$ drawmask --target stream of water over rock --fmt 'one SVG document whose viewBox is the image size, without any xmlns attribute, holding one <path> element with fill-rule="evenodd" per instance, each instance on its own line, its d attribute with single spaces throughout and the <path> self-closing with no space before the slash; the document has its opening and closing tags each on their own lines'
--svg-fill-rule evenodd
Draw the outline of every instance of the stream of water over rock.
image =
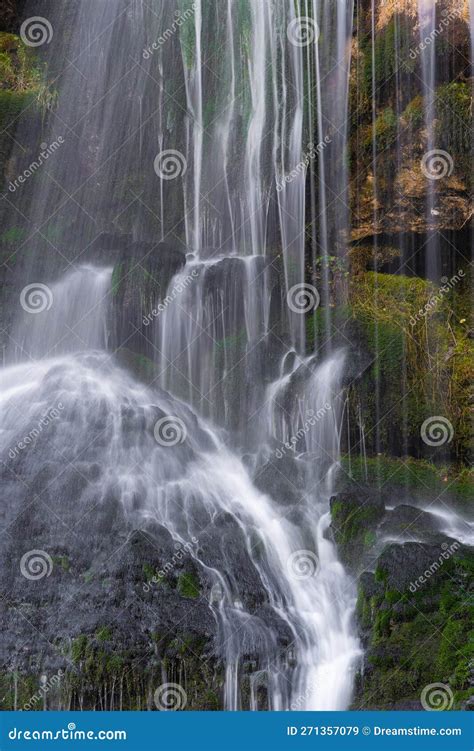
<svg viewBox="0 0 474 751">
<path fill-rule="evenodd" d="M 346 354 L 330 345 L 328 305 L 321 333 L 324 357 L 305 354 L 305 305 L 316 305 L 314 288 L 305 286 L 306 168 L 317 169 L 321 184 L 309 203 L 321 254 L 325 257 L 346 232 L 346 166 L 337 156 L 345 142 L 352 3 L 340 0 L 327 4 L 305 2 L 305 29 L 291 2 L 141 2 L 80 2 L 54 10 L 54 57 L 63 63 L 57 109 L 49 116 L 50 141 L 64 132 L 64 143 L 24 198 L 33 228 L 43 233 L 52 220 L 66 222 L 71 243 L 58 249 L 62 266 L 31 254 L 20 270 L 23 289 L 41 282 L 39 290 L 26 291 L 14 326 L 7 366 L 1 371 L 2 451 L 16 478 L 32 478 L 60 454 L 65 468 L 80 461 L 88 482 L 64 500 L 78 510 L 117 499 L 132 529 L 156 520 L 182 545 L 198 540 L 191 555 L 212 584 L 208 605 L 218 625 L 218 652 L 225 665 L 224 706 L 229 709 L 242 708 L 242 667 L 252 659 L 249 708 L 342 710 L 350 704 L 353 675 L 361 651 L 353 622 L 355 585 L 338 560 L 329 532 L 329 502 L 337 469 Z M 113 269 L 93 243 L 105 216 L 114 232 L 113 197 L 138 162 L 144 181 L 133 190 L 131 243 L 149 242 L 135 269 L 162 251 L 161 240 L 187 254 L 160 297 L 171 298 L 145 329 L 157 372 L 152 384 L 145 386 L 118 365 L 110 345 L 116 270 L 127 256 L 127 242 Z M 36 427 L 48 409 L 60 404 L 61 416 L 34 451 L 18 452 L 11 448 Z M 245 552 L 248 571 L 236 568 L 217 524 L 230 519 Z M 241 588 L 246 576 L 258 580 L 262 601 L 250 606 Z M 7 490 L 12 503 L 19 491 L 13 481 Z M 301 43 L 301 34 L 313 35 L 310 46 Z M 317 133 L 321 147 L 315 151 L 312 133 Z M 318 291 L 323 301 L 328 293 L 324 283 Z M 63 206 L 63 194 L 74 197 Z"/>
</svg>

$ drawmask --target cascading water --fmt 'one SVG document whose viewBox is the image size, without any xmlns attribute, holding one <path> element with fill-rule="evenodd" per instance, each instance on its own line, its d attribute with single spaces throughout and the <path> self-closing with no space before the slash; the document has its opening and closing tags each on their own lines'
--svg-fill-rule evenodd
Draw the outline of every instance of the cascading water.
<svg viewBox="0 0 474 751">
<path fill-rule="evenodd" d="M 157 521 L 182 545 L 197 538 L 200 547 L 191 554 L 212 584 L 209 606 L 219 625 L 218 651 L 225 664 L 224 705 L 231 710 L 247 706 L 242 697 L 243 681 L 250 681 L 248 706 L 253 709 L 344 709 L 350 704 L 353 672 L 361 651 L 352 621 L 355 602 L 353 583 L 338 560 L 330 537 L 328 504 L 338 459 L 345 354 L 337 350 L 324 362 L 306 354 L 304 317 L 286 295 L 305 280 L 305 178 L 300 166 L 314 118 L 305 101 L 305 86 L 317 75 L 318 137 L 324 139 L 326 117 L 332 124 L 333 151 L 341 146 L 347 87 L 348 52 L 352 11 L 349 4 L 337 2 L 333 10 L 312 5 L 323 35 L 336 28 L 336 42 L 329 53 L 318 48 L 315 33 L 309 59 L 317 58 L 316 75 L 308 63 L 308 53 L 298 41 L 294 3 L 233 2 L 157 3 L 158 13 L 141 2 L 106 4 L 84 1 L 75 6 L 69 42 L 56 48 L 56 54 L 75 61 L 61 76 L 59 103 L 48 124 L 52 139 L 60 128 L 70 132 L 62 151 L 21 201 L 29 204 L 34 240 L 51 219 L 65 217 L 60 198 L 62 185 L 74 199 L 73 220 L 68 205 L 66 271 L 58 281 L 55 265 L 28 260 L 22 265 L 23 285 L 40 278 L 47 282 L 42 312 L 24 306 L 12 331 L 11 365 L 2 371 L 2 450 L 10 459 L 12 472 L 32 478 L 56 451 L 66 464 L 86 463 L 90 482 L 74 496 L 72 514 L 118 498 L 131 528 Z M 181 232 L 190 255 L 161 296 L 163 306 L 147 331 L 158 371 L 153 388 L 144 386 L 119 367 L 107 347 L 116 283 L 115 274 L 94 255 L 97 216 L 114 216 L 106 191 L 129 180 L 132 185 L 133 239 L 166 240 Z M 330 195 L 347 191 L 344 165 L 319 152 L 319 194 L 313 205 L 324 256 L 345 226 L 344 209 L 338 204 L 329 211 Z M 220 523 L 231 526 L 261 591 L 261 603 L 249 605 L 225 542 L 215 544 Z M 61 418 L 27 457 L 11 449 L 40 422 L 47 405 L 61 404 Z M 159 156 L 172 148 L 183 170 L 182 182 L 172 184 Z M 329 76 L 335 57 L 338 68 L 330 88 L 344 94 L 334 107 L 323 93 L 323 77 Z M 139 158 L 145 179 L 136 187 L 127 172 Z M 277 478 L 276 487 L 262 487 L 262 477 L 269 473 Z M 208 60 L 223 47 L 225 51 L 212 72 Z M 256 663 L 249 676 L 242 669 L 249 657 Z M 186 19 L 176 30 L 172 25 L 177 12 Z M 159 431 L 170 424 L 176 441 Z M 169 40 L 152 47 L 172 27 Z M 80 164 L 78 182 L 69 165 Z M 77 265 L 84 253 L 93 265 Z M 173 201 L 183 209 L 177 221 Z M 58 11 L 57 28 L 67 23 Z M 161 251 L 154 244 L 145 256 Z M 281 191 L 275 185 L 289 175 Z M 278 489 L 278 475 L 287 486 Z"/>
</svg>

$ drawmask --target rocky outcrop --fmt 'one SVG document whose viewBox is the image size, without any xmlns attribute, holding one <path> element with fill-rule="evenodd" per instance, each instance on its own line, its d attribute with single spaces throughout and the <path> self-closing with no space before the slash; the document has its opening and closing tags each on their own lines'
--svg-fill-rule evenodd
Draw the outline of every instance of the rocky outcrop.
<svg viewBox="0 0 474 751">
<path fill-rule="evenodd" d="M 350 99 L 353 126 L 350 138 L 352 158 L 351 194 L 352 212 L 352 239 L 356 241 L 385 232 L 425 232 L 429 230 L 460 230 L 470 222 L 473 213 L 469 139 L 464 136 L 469 132 L 472 109 L 472 90 L 466 65 L 470 52 L 468 4 L 463 0 L 436 2 L 436 16 L 432 30 L 421 39 L 418 3 L 414 0 L 390 0 L 377 6 L 374 20 L 370 3 L 362 4 L 357 17 L 353 42 Z M 423 51 L 435 45 L 436 86 L 431 107 L 420 88 L 423 77 L 422 61 Z M 449 63 L 442 56 L 447 44 L 450 52 Z M 377 32 L 372 40 L 372 20 Z M 413 85 L 415 74 L 417 85 Z"/>
<path fill-rule="evenodd" d="M 374 532 L 385 513 L 385 506 L 380 494 L 367 489 L 363 492 L 355 489 L 331 497 L 330 506 L 332 522 L 331 527 L 341 560 L 350 568 L 357 568 L 365 559 L 365 555 L 372 547 L 374 543 Z"/>
<path fill-rule="evenodd" d="M 444 683 L 449 708 L 466 708 L 474 691 L 472 669 L 472 646 L 468 643 L 471 615 L 468 600 L 474 568 L 473 550 L 443 532 L 437 517 L 425 510 L 404 504 L 387 511 L 380 494 L 354 487 L 348 492 L 340 493 L 331 500 L 332 532 L 342 559 L 358 576 L 357 620 L 364 649 L 363 666 L 356 679 L 353 709 L 422 709 L 421 695 L 425 686 L 435 683 Z"/>
</svg>

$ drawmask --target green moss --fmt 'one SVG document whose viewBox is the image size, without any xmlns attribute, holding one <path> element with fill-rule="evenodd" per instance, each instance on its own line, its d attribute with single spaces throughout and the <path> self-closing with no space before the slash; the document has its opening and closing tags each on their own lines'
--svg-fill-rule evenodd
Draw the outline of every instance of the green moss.
<svg viewBox="0 0 474 751">
<path fill-rule="evenodd" d="M 364 136 L 363 147 L 366 151 L 370 152 L 373 145 L 373 139 L 375 136 L 377 151 L 383 151 L 395 142 L 397 135 L 397 117 L 391 107 L 386 107 L 378 114 L 373 126 L 367 126 Z"/>
<path fill-rule="evenodd" d="M 412 99 L 406 107 L 401 116 L 402 123 L 413 129 L 417 129 L 423 126 L 424 122 L 424 101 L 422 95 L 418 95 Z"/>
<path fill-rule="evenodd" d="M 354 565 L 360 558 L 360 551 L 372 547 L 375 540 L 374 528 L 380 519 L 383 512 L 380 506 L 375 506 L 370 503 L 364 504 L 357 500 L 353 501 L 348 496 L 341 500 L 332 501 L 331 506 L 332 529 L 341 559 L 348 565 Z"/>
<path fill-rule="evenodd" d="M 110 641 L 112 638 L 112 630 L 110 626 L 103 626 L 97 631 L 95 636 L 98 642 Z"/>
<path fill-rule="evenodd" d="M 445 149 L 453 156 L 457 154 L 469 157 L 471 150 L 471 110 L 472 106 L 471 87 L 467 82 L 450 82 L 437 88 L 435 101 L 437 118 L 436 133 L 440 147 Z"/>
<path fill-rule="evenodd" d="M 444 682 L 455 691 L 453 709 L 459 708 L 469 695 L 470 666 L 474 655 L 474 643 L 472 626 L 473 616 L 472 607 L 468 603 L 473 564 L 472 558 L 461 549 L 422 588 L 414 593 L 407 591 L 402 594 L 388 587 L 386 574 L 378 565 L 374 577 L 378 584 L 379 593 L 369 597 L 359 584 L 356 613 L 366 639 L 366 656 L 371 668 L 359 682 L 354 708 L 387 708 L 419 700 L 423 687 L 431 683 Z"/>
<path fill-rule="evenodd" d="M 68 572 L 70 569 L 70 561 L 68 556 L 62 556 L 58 557 L 54 557 L 53 560 L 56 563 L 61 567 L 63 571 Z"/>
<path fill-rule="evenodd" d="M 474 490 L 474 471 L 466 468 L 460 471 L 458 465 L 436 465 L 429 461 L 410 457 L 397 458 L 384 455 L 380 455 L 376 457 L 357 457 L 350 460 L 347 456 L 341 460 L 341 464 L 346 474 L 357 482 L 362 484 L 366 482 L 373 487 L 397 490 L 408 489 L 416 496 L 431 496 L 436 497 L 443 493 L 444 498 L 449 498 L 461 505 L 467 504 L 472 497 Z"/>
<path fill-rule="evenodd" d="M 185 12 L 192 9 L 192 0 L 180 0 L 179 7 L 181 14 L 186 13 L 185 19 L 179 27 L 179 33 L 183 56 L 187 68 L 191 69 L 194 63 L 195 51 L 196 46 L 195 31 L 194 14 L 192 11 L 189 15 Z"/>
<path fill-rule="evenodd" d="M 460 315 L 467 305 L 464 280 L 454 284 L 454 289 L 441 289 L 423 279 L 366 271 L 353 278 L 350 288 L 351 311 L 367 350 L 373 357 L 373 365 L 367 369 L 350 394 L 350 401 L 355 421 L 359 420 L 357 413 L 361 408 L 368 453 L 427 453 L 420 437 L 420 428 L 426 418 L 433 415 L 443 415 L 453 424 L 452 451 L 459 462 L 465 461 L 472 449 L 469 410 L 470 391 L 468 384 L 473 375 L 474 345 L 468 334 L 465 315 Z M 385 404 L 392 405 L 380 419 L 381 398 Z"/>
<path fill-rule="evenodd" d="M 152 579 L 155 575 L 155 570 L 150 564 L 146 563 L 144 563 L 142 568 L 145 580 L 148 581 Z"/>
<path fill-rule="evenodd" d="M 3 32 L 0 32 L 0 72 L 3 84 L 2 88 L 6 88 L 17 91 L 38 90 L 42 82 L 43 75 L 34 50 L 24 44 L 19 36 Z"/>
<path fill-rule="evenodd" d="M 116 296 L 119 294 L 122 282 L 124 276 L 125 266 L 123 262 L 120 262 L 115 265 L 113 269 L 111 281 L 111 285 L 112 295 Z"/>
<path fill-rule="evenodd" d="M 313 352 L 317 346 L 328 340 L 329 336 L 337 335 L 338 331 L 343 330 L 344 326 L 352 316 L 352 311 L 349 305 L 342 304 L 330 309 L 332 310 L 329 319 L 329 332 L 328 329 L 328 320 L 327 311 L 321 306 L 307 316 L 305 323 L 306 335 L 306 346 L 307 352 Z"/>
<path fill-rule="evenodd" d="M 178 578 L 177 588 L 179 593 L 184 597 L 191 599 L 196 599 L 200 594 L 200 584 L 198 579 L 196 575 L 192 573 L 181 573 Z"/>
<path fill-rule="evenodd" d="M 86 655 L 88 646 L 88 637 L 84 634 L 82 634 L 73 640 L 71 648 L 71 658 L 75 664 L 84 659 Z"/>
<path fill-rule="evenodd" d="M 377 88 L 379 97 L 387 97 L 395 85 L 395 73 L 399 65 L 400 60 L 404 60 L 404 65 L 407 70 L 414 64 L 409 55 L 412 42 L 412 22 L 400 15 L 394 15 L 383 29 L 377 31 L 374 41 L 373 50 L 371 33 L 361 39 L 360 47 L 363 58 L 363 74 L 361 82 L 367 97 L 370 99 L 373 87 Z"/>
</svg>

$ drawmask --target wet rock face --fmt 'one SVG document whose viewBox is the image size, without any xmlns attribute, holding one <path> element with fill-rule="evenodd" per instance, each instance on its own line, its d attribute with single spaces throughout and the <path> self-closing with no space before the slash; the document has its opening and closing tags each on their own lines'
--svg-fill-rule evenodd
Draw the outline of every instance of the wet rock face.
<svg viewBox="0 0 474 751">
<path fill-rule="evenodd" d="M 242 632 L 242 649 L 245 660 L 257 662 L 262 641 L 271 633 L 282 647 L 292 640 L 290 630 L 269 605 L 264 586 L 252 560 L 240 525 L 230 513 L 211 514 L 202 497 L 187 494 L 180 482 L 201 451 L 212 451 L 212 441 L 189 410 L 158 391 L 152 393 L 112 367 L 106 354 L 65 358 L 40 376 L 35 410 L 19 419 L 18 408 L 9 404 L 5 423 L 10 442 L 2 455 L 2 485 L 6 504 L 2 504 L 0 547 L 0 594 L 4 606 L 0 614 L 0 626 L 5 637 L 0 646 L 0 656 L 5 674 L 0 679 L 2 709 L 14 707 L 13 675 L 18 672 L 17 700 L 28 701 L 42 674 L 63 674 L 62 688 L 49 698 L 51 708 L 107 708 L 122 695 L 123 708 L 143 708 L 150 700 L 148 689 L 163 682 L 162 665 L 166 664 L 169 677 L 190 676 L 186 688 L 190 709 L 222 708 L 223 656 L 225 651 L 214 606 L 220 597 L 210 571 L 224 571 L 229 585 L 246 612 L 247 626 Z M 155 424 L 171 412 L 179 411 L 189 439 L 170 450 L 156 441 Z M 43 404 L 58 404 L 58 415 L 38 430 Z M 121 695 L 118 688 L 123 679 L 128 687 Z M 107 695 L 107 706 L 101 706 L 100 694 Z"/>
<path fill-rule="evenodd" d="M 351 78 L 350 109 L 356 113 L 354 127 L 350 138 L 354 157 L 351 184 L 351 196 L 353 212 L 352 240 L 386 232 L 424 232 L 432 230 L 459 230 L 468 224 L 472 216 L 470 145 L 461 134 L 469 132 L 471 90 L 466 62 L 470 56 L 470 36 L 467 4 L 460 0 L 444 0 L 433 6 L 435 17 L 426 12 L 426 27 L 420 28 L 420 8 L 416 0 L 390 0 L 375 5 L 375 19 L 370 2 L 359 6 L 353 43 Z M 436 61 L 433 82 L 428 85 L 433 99 L 431 111 L 423 94 L 423 56 L 431 47 Z M 369 103 L 375 98 L 375 118 Z M 375 37 L 372 41 L 372 23 L 375 27 Z M 412 85 L 415 75 L 418 85 Z"/>
<path fill-rule="evenodd" d="M 387 511 L 385 517 L 380 526 L 380 533 L 389 537 L 404 537 L 417 539 L 421 541 L 437 535 L 440 530 L 440 525 L 436 518 L 431 514 L 424 512 L 419 509 L 405 504 L 401 504 L 391 511 Z"/>
<path fill-rule="evenodd" d="M 430 506 L 425 510 L 405 504 L 386 509 L 392 502 L 388 491 L 383 499 L 379 493 L 362 488 L 352 488 L 331 498 L 332 532 L 341 557 L 345 564 L 358 574 L 357 617 L 361 639 L 364 645 L 364 668 L 357 677 L 353 709 L 421 709 L 421 692 L 427 684 L 442 682 L 452 694 L 454 708 L 469 708 L 472 650 L 467 641 L 472 616 L 467 601 L 474 565 L 472 550 L 444 532 L 439 517 L 429 513 Z"/>
<path fill-rule="evenodd" d="M 0 31 L 15 32 L 18 28 L 19 20 L 25 5 L 25 0 L 3 0 L 0 9 Z"/>
<path fill-rule="evenodd" d="M 156 244 L 144 242 L 131 242 L 127 236 L 102 234 L 100 245 L 109 256 L 111 251 L 115 254 L 112 282 L 112 303 L 110 316 L 111 336 L 110 346 L 114 349 L 119 349 L 123 346 L 136 354 L 153 357 L 153 343 L 146 340 L 150 337 L 150 327 L 147 317 L 151 315 L 153 320 L 153 312 L 165 296 L 171 279 L 184 266 L 186 259 L 185 254 L 181 248 L 166 242 L 161 242 Z"/>
<path fill-rule="evenodd" d="M 373 545 L 376 527 L 385 515 L 385 505 L 379 494 L 368 489 L 354 489 L 339 494 L 331 498 L 330 505 L 332 520 L 331 528 L 342 561 L 351 568 L 357 568 L 365 559 L 365 555 Z"/>
</svg>

